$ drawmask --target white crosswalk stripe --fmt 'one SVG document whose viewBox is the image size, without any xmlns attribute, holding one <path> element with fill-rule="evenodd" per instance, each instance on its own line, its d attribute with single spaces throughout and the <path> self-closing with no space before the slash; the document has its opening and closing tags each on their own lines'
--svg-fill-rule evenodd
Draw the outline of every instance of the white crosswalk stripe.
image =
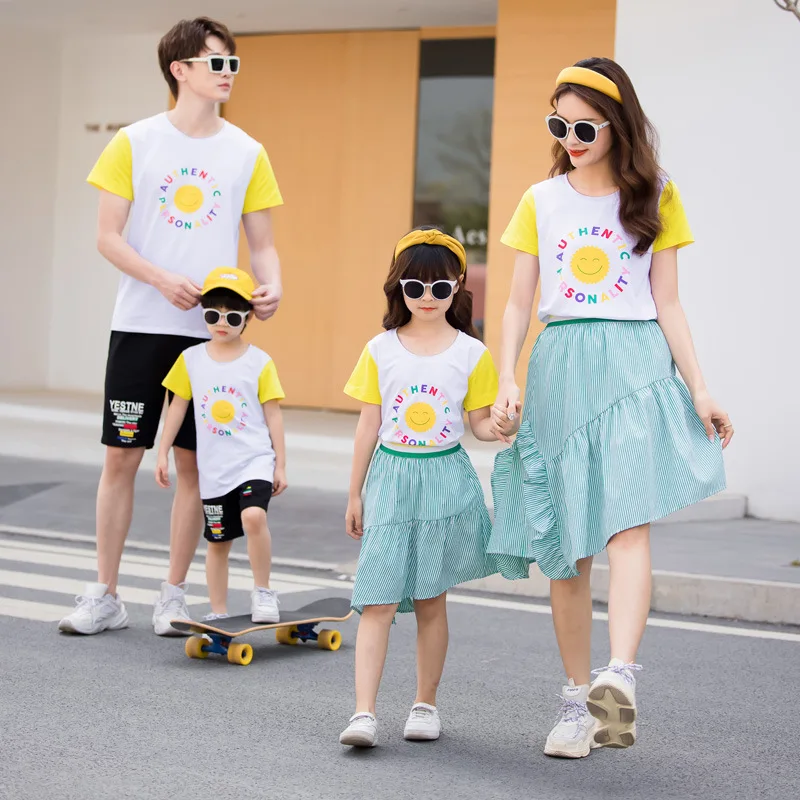
<svg viewBox="0 0 800 800">
<path fill-rule="evenodd" d="M 84 591 L 86 583 L 96 580 L 96 551 L 81 547 L 41 543 L 22 539 L 0 538 L 0 616 L 45 622 L 56 622 L 73 608 L 73 598 Z M 121 563 L 119 593 L 126 605 L 152 605 L 168 570 L 168 558 L 126 552 Z M 193 564 L 187 577 L 187 605 L 192 606 L 208 605 L 203 565 Z M 281 595 L 313 591 L 321 588 L 313 580 L 297 576 L 274 574 L 270 585 Z M 253 581 L 249 568 L 231 565 L 228 588 L 233 592 L 252 591 Z M 147 587 L 126 585 L 126 579 L 133 578 L 150 583 Z M 22 590 L 23 597 L 10 597 L 7 589 Z M 23 570 L 23 565 L 37 567 L 36 571 Z M 56 574 L 56 570 L 62 572 L 69 569 L 72 575 Z M 63 594 L 63 604 L 53 601 Z M 198 616 L 207 611 L 198 608 Z"/>
</svg>

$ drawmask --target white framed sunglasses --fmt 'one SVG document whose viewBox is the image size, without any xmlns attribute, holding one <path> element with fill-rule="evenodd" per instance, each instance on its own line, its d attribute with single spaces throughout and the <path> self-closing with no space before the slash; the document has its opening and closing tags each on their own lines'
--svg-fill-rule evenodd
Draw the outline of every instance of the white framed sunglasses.
<svg viewBox="0 0 800 800">
<path fill-rule="evenodd" d="M 438 280 L 431 283 L 426 283 L 416 279 L 401 279 L 400 282 L 404 295 L 409 299 L 416 300 L 421 299 L 425 294 L 426 289 L 430 288 L 432 297 L 437 300 L 445 300 L 451 297 L 458 282 L 455 280 Z"/>
<path fill-rule="evenodd" d="M 600 124 L 584 120 L 579 120 L 573 123 L 569 123 L 565 120 L 556 114 L 550 114 L 545 119 L 550 134 L 559 141 L 565 140 L 568 137 L 570 129 L 574 131 L 576 139 L 582 143 L 587 144 L 592 144 L 596 141 L 599 131 L 611 124 L 608 120 Z"/>
<path fill-rule="evenodd" d="M 181 63 L 196 63 L 205 62 L 209 70 L 212 74 L 222 74 L 228 72 L 232 74 L 238 74 L 240 66 L 240 58 L 236 56 L 208 55 L 208 56 L 183 59 Z"/>
<path fill-rule="evenodd" d="M 221 312 L 216 309 L 204 309 L 204 319 L 207 325 L 217 325 L 222 318 L 228 326 L 232 328 L 238 328 L 242 326 L 248 317 L 249 312 L 230 311 L 225 312 Z"/>
</svg>

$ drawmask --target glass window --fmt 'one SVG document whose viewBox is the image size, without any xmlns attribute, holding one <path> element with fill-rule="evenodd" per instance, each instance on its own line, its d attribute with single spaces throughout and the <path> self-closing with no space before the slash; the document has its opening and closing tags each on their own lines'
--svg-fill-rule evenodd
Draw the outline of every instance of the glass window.
<svg viewBox="0 0 800 800">
<path fill-rule="evenodd" d="M 464 244 L 468 259 L 467 287 L 474 293 L 473 320 L 479 332 L 483 335 L 489 193 L 495 45 L 494 39 L 425 40 L 421 44 L 418 124 L 413 225 L 433 224 L 441 227 Z"/>
</svg>

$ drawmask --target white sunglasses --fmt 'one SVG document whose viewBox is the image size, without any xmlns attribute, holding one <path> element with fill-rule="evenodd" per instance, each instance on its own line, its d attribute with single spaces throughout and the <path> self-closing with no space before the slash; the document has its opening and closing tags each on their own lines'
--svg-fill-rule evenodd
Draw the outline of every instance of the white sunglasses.
<svg viewBox="0 0 800 800">
<path fill-rule="evenodd" d="M 404 295 L 408 298 L 414 300 L 421 299 L 424 295 L 427 288 L 430 288 L 432 297 L 437 300 L 443 300 L 447 299 L 451 296 L 458 281 L 454 280 L 438 280 L 431 283 L 425 283 L 416 279 L 401 279 L 400 282 Z"/>
<path fill-rule="evenodd" d="M 551 114 L 545 118 L 549 132 L 555 138 L 560 141 L 564 140 L 568 137 L 570 129 L 574 130 L 575 136 L 581 143 L 587 144 L 591 144 L 595 142 L 600 130 L 612 124 L 608 121 L 598 124 L 584 120 L 580 120 L 573 123 L 569 123 L 559 116 L 555 114 Z"/>
<path fill-rule="evenodd" d="M 215 325 L 219 324 L 220 320 L 224 319 L 227 326 L 233 328 L 241 327 L 247 319 L 249 312 L 230 311 L 222 312 L 216 309 L 206 309 L 204 312 L 204 320 L 209 325 Z"/>
<path fill-rule="evenodd" d="M 227 72 L 234 74 L 238 74 L 240 66 L 240 58 L 236 56 L 207 55 L 209 56 L 183 59 L 181 63 L 195 63 L 206 62 L 210 73 L 221 74 Z"/>
</svg>

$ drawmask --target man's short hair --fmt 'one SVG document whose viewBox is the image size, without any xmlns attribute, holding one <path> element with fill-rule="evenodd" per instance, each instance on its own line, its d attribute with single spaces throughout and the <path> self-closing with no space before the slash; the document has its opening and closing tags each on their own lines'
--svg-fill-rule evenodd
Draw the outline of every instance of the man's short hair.
<svg viewBox="0 0 800 800">
<path fill-rule="evenodd" d="M 224 24 L 206 17 L 199 17 L 192 20 L 183 20 L 179 22 L 162 37 L 158 47 L 159 66 L 174 98 L 178 98 L 178 83 L 169 68 L 173 62 L 199 56 L 206 47 L 206 39 L 210 36 L 216 36 L 222 41 L 231 54 L 235 53 L 236 45 L 232 34 Z"/>
</svg>

